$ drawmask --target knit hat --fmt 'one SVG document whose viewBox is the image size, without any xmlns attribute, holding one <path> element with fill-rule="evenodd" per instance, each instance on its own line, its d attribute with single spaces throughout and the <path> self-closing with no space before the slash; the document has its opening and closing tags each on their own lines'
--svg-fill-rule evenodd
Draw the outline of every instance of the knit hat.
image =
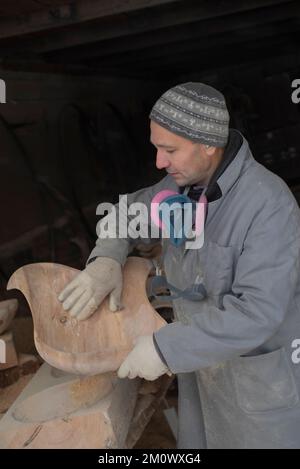
<svg viewBox="0 0 300 469">
<path fill-rule="evenodd" d="M 150 114 L 150 118 L 161 126 L 174 133 L 187 139 L 212 146 L 221 147 L 225 147 L 227 143 L 229 131 L 229 115 L 224 96 L 219 91 L 208 85 L 201 83 L 187 82 L 189 83 L 180 84 L 166 91 L 158 100 L 153 107 Z"/>
</svg>

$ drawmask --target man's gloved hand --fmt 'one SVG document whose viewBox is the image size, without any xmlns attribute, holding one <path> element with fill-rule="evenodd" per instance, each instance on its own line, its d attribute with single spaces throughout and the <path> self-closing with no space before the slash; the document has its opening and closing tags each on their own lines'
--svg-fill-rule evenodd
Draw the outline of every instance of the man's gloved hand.
<svg viewBox="0 0 300 469">
<path fill-rule="evenodd" d="M 132 379 L 138 376 L 147 380 L 152 381 L 166 373 L 171 374 L 168 368 L 158 355 L 154 344 L 152 335 L 148 335 L 146 336 L 142 336 L 138 338 L 132 351 L 128 355 L 121 365 L 118 371 L 118 378 L 128 378 Z"/>
<path fill-rule="evenodd" d="M 120 263 L 113 259 L 105 257 L 99 257 L 92 262 L 67 285 L 58 297 L 59 301 L 63 302 L 63 307 L 66 311 L 70 311 L 70 315 L 79 320 L 83 320 L 92 315 L 108 294 L 110 294 L 109 299 L 109 307 L 111 311 L 116 311 L 121 308 L 121 297 L 123 282 L 122 272 Z"/>
</svg>

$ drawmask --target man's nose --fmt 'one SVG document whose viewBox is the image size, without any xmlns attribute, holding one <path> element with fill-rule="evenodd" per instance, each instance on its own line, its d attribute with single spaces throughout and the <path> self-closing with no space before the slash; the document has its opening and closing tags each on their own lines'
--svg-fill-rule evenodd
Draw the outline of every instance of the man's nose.
<svg viewBox="0 0 300 469">
<path fill-rule="evenodd" d="M 170 164 L 167 157 L 162 150 L 157 150 L 156 161 L 156 165 L 157 169 L 162 169 L 167 168 Z"/>
</svg>

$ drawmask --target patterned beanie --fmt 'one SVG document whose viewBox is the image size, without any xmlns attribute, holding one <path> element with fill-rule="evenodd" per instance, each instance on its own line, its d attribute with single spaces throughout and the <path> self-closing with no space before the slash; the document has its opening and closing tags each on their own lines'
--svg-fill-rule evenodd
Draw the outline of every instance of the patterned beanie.
<svg viewBox="0 0 300 469">
<path fill-rule="evenodd" d="M 151 119 L 166 129 L 176 134 L 192 141 L 219 147 L 225 147 L 227 143 L 229 130 L 229 115 L 224 96 L 219 91 L 208 85 L 201 83 L 187 82 L 189 83 L 180 84 L 166 91 L 158 100 L 153 107 L 150 114 Z"/>
</svg>

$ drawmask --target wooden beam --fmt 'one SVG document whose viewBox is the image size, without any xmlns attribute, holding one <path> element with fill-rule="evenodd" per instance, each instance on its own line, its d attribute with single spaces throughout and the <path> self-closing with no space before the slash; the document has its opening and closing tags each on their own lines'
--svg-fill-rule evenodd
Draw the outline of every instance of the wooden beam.
<svg viewBox="0 0 300 469">
<path fill-rule="evenodd" d="M 51 9 L 61 5 L 66 4 L 67 0 L 7 0 L 1 0 L 0 5 L 0 18 L 8 18 L 9 16 L 18 17 L 21 15 L 31 13 L 47 8 Z"/>
<path fill-rule="evenodd" d="M 81 23 L 118 14 L 147 9 L 155 6 L 169 4 L 178 2 L 183 0 L 127 0 L 123 1 L 117 0 L 76 0 L 74 1 L 66 1 L 64 5 L 57 5 L 51 8 L 24 14 L 4 19 L 0 21 L 0 39 L 44 31 L 73 24 Z"/>
<path fill-rule="evenodd" d="M 292 46 L 289 40 L 282 38 L 277 38 L 275 42 L 273 37 L 271 40 L 264 39 L 258 42 L 255 49 L 253 47 L 253 42 L 249 43 L 243 42 L 236 45 L 235 53 L 232 53 L 232 49 L 226 43 L 224 49 L 216 51 L 213 60 L 210 52 L 204 50 L 199 53 L 199 59 L 197 63 L 191 61 L 191 57 L 188 53 L 175 60 L 174 54 L 170 56 L 168 61 L 161 61 L 155 60 L 137 64 L 135 68 L 128 66 L 127 68 L 131 73 L 137 77 L 146 76 L 153 79 L 159 75 L 162 79 L 170 78 L 170 74 L 174 76 L 186 75 L 192 73 L 205 73 L 212 70 L 237 67 L 245 63 L 256 65 L 261 61 L 262 65 L 267 63 L 270 58 L 275 58 L 278 56 L 284 57 L 287 53 L 297 52 L 297 45 Z M 111 66 L 110 73 L 119 73 L 120 67 L 115 67 L 114 70 Z M 101 67 L 101 70 L 107 71 L 106 67 Z"/>
<path fill-rule="evenodd" d="M 207 38 L 231 31 L 236 33 L 251 27 L 257 27 L 263 24 L 268 24 L 291 18 L 300 18 L 300 13 L 299 2 L 297 1 L 284 5 L 277 5 L 272 8 L 272 15 L 262 15 L 261 10 L 254 10 L 245 14 L 241 13 L 219 18 L 214 18 L 191 24 L 188 29 L 185 25 L 175 28 L 168 28 L 158 32 L 154 35 L 151 31 L 143 34 L 131 36 L 122 39 L 118 38 L 89 45 L 89 47 L 84 45 L 46 54 L 45 57 L 56 63 L 77 63 L 82 60 L 99 59 L 111 56 L 115 54 L 129 53 L 134 51 L 145 50 L 152 47 L 170 45 L 191 39 L 194 40 L 202 38 Z"/>
<path fill-rule="evenodd" d="M 296 20 L 289 22 L 281 22 L 265 25 L 263 24 L 255 28 L 245 28 L 234 34 L 230 31 L 222 35 L 210 37 L 205 40 L 194 40 L 194 38 L 189 40 L 173 44 L 162 45 L 139 51 L 134 51 L 105 58 L 100 58 L 102 67 L 117 67 L 130 66 L 137 67 L 150 64 L 157 68 L 165 62 L 169 63 L 170 59 L 173 58 L 174 62 L 180 62 L 182 58 L 186 59 L 188 56 L 192 61 L 196 57 L 201 57 L 202 53 L 215 55 L 221 47 L 222 52 L 225 47 L 229 47 L 232 54 L 232 48 L 241 43 L 253 43 L 253 49 L 257 47 L 257 41 L 261 39 L 269 39 L 274 40 L 281 35 L 288 35 L 294 32 L 300 31 L 300 22 Z"/>
<path fill-rule="evenodd" d="M 255 53 L 255 57 L 248 55 L 236 62 L 236 55 L 225 53 L 217 61 L 209 62 L 209 58 L 203 55 L 201 61 L 193 64 L 188 59 L 185 63 L 183 59 L 178 63 L 171 63 L 157 69 L 152 67 L 146 68 L 147 67 L 133 69 L 129 67 L 125 69 L 110 69 L 97 66 L 100 74 L 109 73 L 113 76 L 117 73 L 119 78 L 122 77 L 128 79 L 133 78 L 142 80 L 146 79 L 151 80 L 159 80 L 160 86 L 165 82 L 166 89 L 174 84 L 188 80 L 197 81 L 207 81 L 207 77 L 216 76 L 222 77 L 223 82 L 227 80 L 232 81 L 232 75 L 236 76 L 239 72 L 255 68 L 259 68 L 263 69 L 265 74 L 277 74 L 290 69 L 292 63 L 294 69 L 300 65 L 300 60 L 298 52 L 295 47 L 291 49 L 290 44 L 281 44 L 278 50 L 271 46 L 266 47 L 261 46 L 259 54 Z M 236 52 L 240 55 L 240 48 Z M 94 70 L 97 70 L 95 66 Z"/>
<path fill-rule="evenodd" d="M 23 37 L 22 42 L 19 40 L 10 45 L 8 42 L 2 44 L 0 55 L 8 56 L 14 53 L 22 53 L 27 51 L 33 54 L 38 54 L 47 52 L 109 39 L 126 37 L 141 33 L 157 31 L 161 29 L 179 25 L 196 23 L 205 19 L 223 17 L 240 12 L 247 12 L 258 9 L 263 13 L 266 7 L 266 14 L 270 14 L 268 7 L 281 4 L 287 5 L 292 2 L 288 0 L 251 0 L 243 1 L 229 0 L 225 3 L 218 0 L 207 1 L 179 0 L 170 9 L 166 4 L 164 8 L 156 9 L 148 9 L 146 16 L 145 11 L 128 14 L 120 15 L 115 18 L 103 18 L 102 21 L 83 24 L 79 27 L 72 26 L 71 20 L 68 20 L 68 28 L 57 28 L 45 36 L 30 38 Z M 0 22 L 0 31 L 2 31 L 2 27 Z M 56 26 L 62 26 L 61 22 Z"/>
<path fill-rule="evenodd" d="M 125 448 L 125 442 L 133 416 L 138 397 L 138 392 L 141 385 L 141 380 L 117 379 L 111 374 L 82 377 L 75 377 L 61 372 L 44 363 L 1 420 L 0 425 L 0 449 L 38 449 L 67 449 Z"/>
<path fill-rule="evenodd" d="M 238 66 L 240 62 L 247 63 L 253 60 L 260 60 L 264 63 L 266 58 L 273 57 L 280 53 L 279 47 L 282 45 L 282 37 L 274 37 L 273 33 L 270 28 L 270 35 L 260 35 L 253 30 L 251 34 L 255 36 L 255 43 L 252 37 L 242 37 L 237 41 L 233 43 L 233 36 L 229 34 L 222 39 L 222 54 L 214 53 L 215 60 L 211 61 L 211 51 L 198 45 L 196 49 L 191 42 L 185 42 L 185 48 L 178 53 L 178 49 L 168 48 L 168 57 L 144 57 L 144 60 L 131 60 L 129 56 L 130 65 L 118 63 L 116 60 L 110 64 L 105 64 L 103 61 L 91 63 L 84 71 L 93 74 L 97 74 L 101 73 L 102 76 L 115 76 L 139 79 L 160 80 L 165 79 L 170 80 L 170 70 L 175 73 L 189 73 L 194 71 L 219 70 Z M 21 62 L 17 61 L 14 63 L 8 63 L 8 68 L 18 70 L 28 70 L 28 61 Z M 288 68 L 287 61 L 284 54 L 281 54 L 277 64 L 278 70 L 283 70 Z M 295 30 L 299 31 L 298 26 L 294 25 L 292 28 L 291 25 L 283 29 L 286 38 L 286 32 L 291 32 L 293 35 Z M 220 38 L 211 38 L 210 44 L 213 48 L 217 47 Z M 195 68 L 195 63 L 190 60 L 196 53 L 199 57 L 199 66 Z M 237 53 L 232 55 L 232 46 L 237 46 Z M 36 67 L 47 67 L 46 63 L 35 64 Z M 73 64 L 69 64 L 70 71 Z M 229 49 L 229 53 L 223 52 Z M 76 71 L 80 74 L 80 68 Z M 290 50 L 287 48 L 286 53 Z"/>
<path fill-rule="evenodd" d="M 95 64 L 94 69 L 98 69 L 99 73 L 103 73 L 118 74 L 118 76 L 141 78 L 147 77 L 152 80 L 156 79 L 170 81 L 170 80 L 184 75 L 185 79 L 190 73 L 205 73 L 216 69 L 221 70 L 227 67 L 231 68 L 238 67 L 242 64 L 254 64 L 260 60 L 265 64 L 272 57 L 276 58 L 277 55 L 282 57 L 297 50 L 297 46 L 285 37 L 277 37 L 276 40 L 273 38 L 261 38 L 257 43 L 255 49 L 253 41 L 247 42 L 241 42 L 235 45 L 235 51 L 233 54 L 230 42 L 230 38 L 224 43 L 224 47 L 216 49 L 212 58 L 211 51 L 204 48 L 197 51 L 194 50 L 189 53 L 177 54 L 170 52 L 168 58 L 141 61 L 124 66 L 119 65 L 111 66 L 100 66 Z M 199 60 L 190 60 L 195 57 L 196 52 Z"/>
</svg>

